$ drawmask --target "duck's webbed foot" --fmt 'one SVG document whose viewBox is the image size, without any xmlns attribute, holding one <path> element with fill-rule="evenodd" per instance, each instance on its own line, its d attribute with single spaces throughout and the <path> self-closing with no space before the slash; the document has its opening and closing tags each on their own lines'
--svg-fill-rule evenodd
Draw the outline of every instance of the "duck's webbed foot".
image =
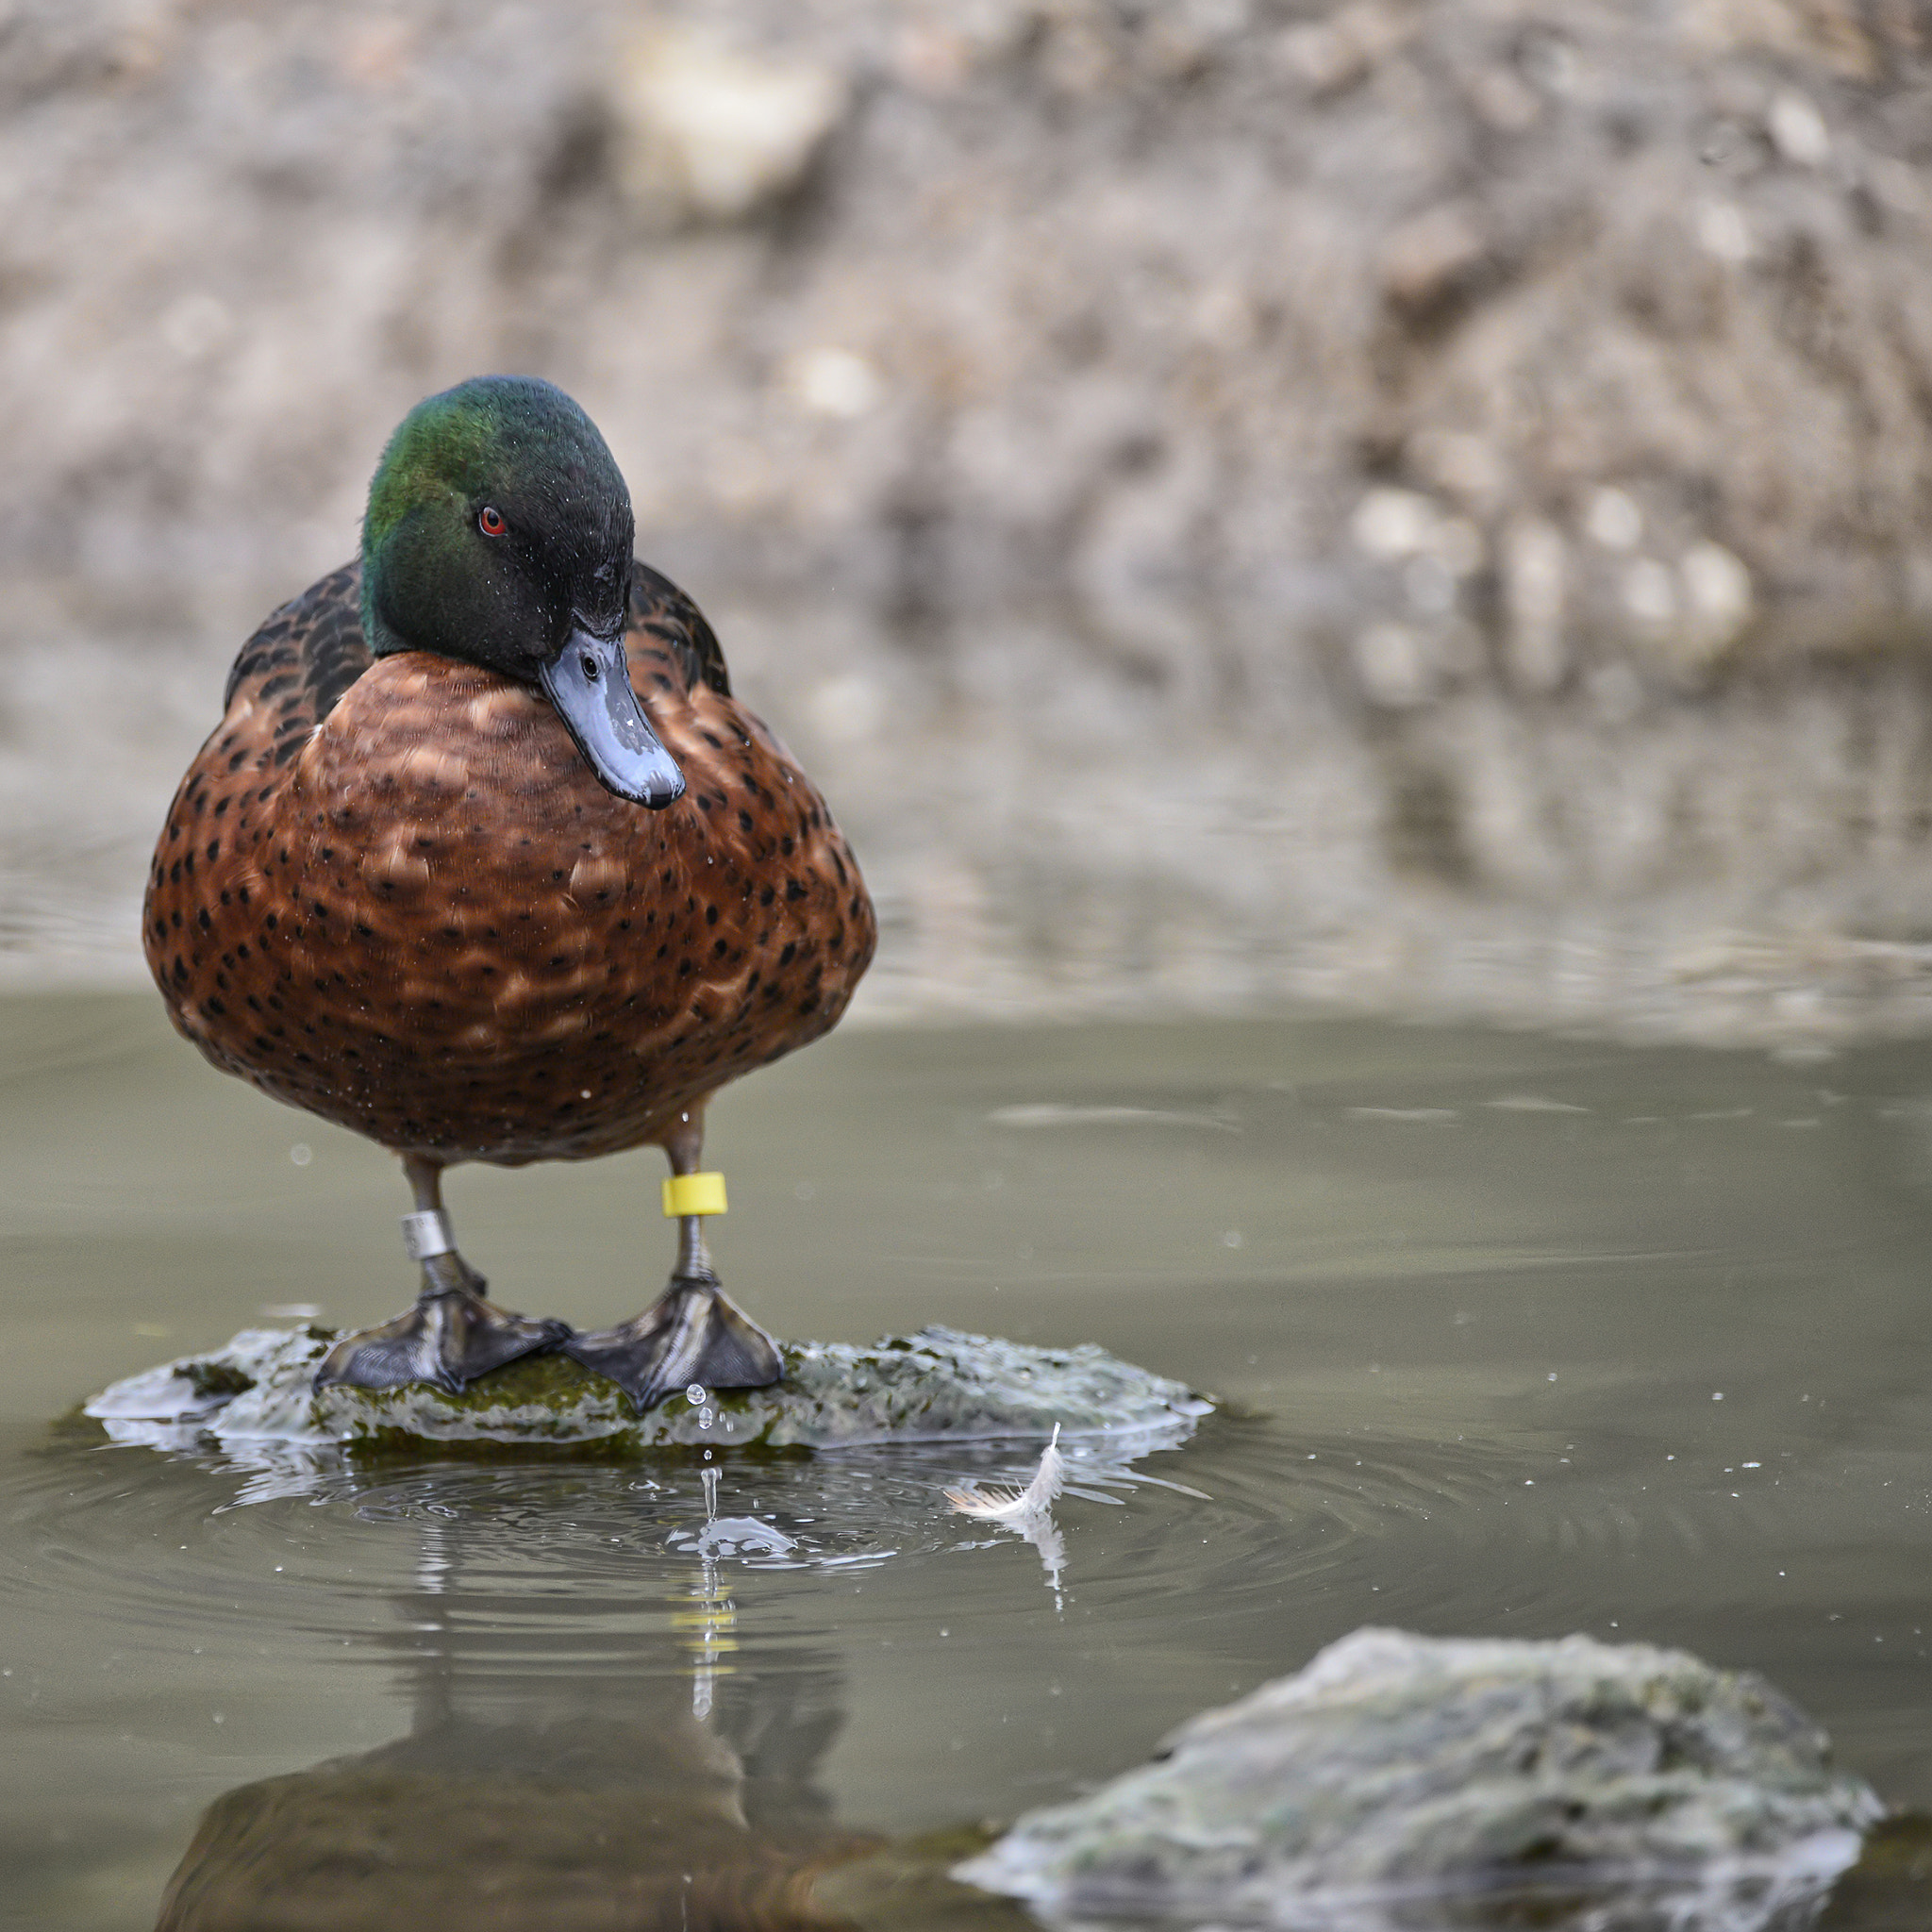
<svg viewBox="0 0 1932 1932">
<path fill-rule="evenodd" d="M 458 1286 L 424 1293 L 411 1309 L 387 1323 L 345 1336 L 333 1346 L 315 1373 L 314 1386 L 318 1391 L 333 1382 L 380 1390 L 415 1382 L 426 1382 L 453 1394 L 461 1392 L 468 1382 L 524 1356 L 552 1348 L 573 1334 L 569 1324 L 558 1320 L 531 1318 L 505 1310 L 466 1287 Z"/>
<path fill-rule="evenodd" d="M 404 1163 L 417 1195 L 418 1210 L 404 1219 L 405 1244 L 411 1257 L 422 1263 L 422 1282 L 416 1306 L 391 1321 L 341 1338 L 323 1359 L 312 1379 L 316 1391 L 335 1382 L 377 1390 L 424 1381 L 453 1394 L 461 1392 L 468 1382 L 522 1357 L 552 1348 L 575 1332 L 565 1321 L 526 1317 L 500 1307 L 484 1298 L 485 1281 L 457 1252 L 440 1196 L 440 1165 L 412 1157 Z"/>
<path fill-rule="evenodd" d="M 714 1274 L 675 1274 L 658 1301 L 634 1320 L 607 1330 L 575 1333 L 560 1344 L 562 1351 L 585 1366 L 619 1383 L 631 1396 L 640 1414 L 691 1384 L 724 1389 L 765 1387 L 783 1379 L 783 1366 L 775 1341 L 726 1296 Z"/>
</svg>

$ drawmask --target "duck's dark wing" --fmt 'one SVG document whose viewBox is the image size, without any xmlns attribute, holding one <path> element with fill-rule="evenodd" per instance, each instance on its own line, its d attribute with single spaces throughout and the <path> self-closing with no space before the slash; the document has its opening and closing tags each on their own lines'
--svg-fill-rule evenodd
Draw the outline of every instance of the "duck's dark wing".
<svg viewBox="0 0 1932 1932">
<path fill-rule="evenodd" d="M 355 561 L 339 569 L 275 610 L 242 647 L 229 674 L 224 698 L 225 712 L 246 684 L 257 702 L 275 707 L 279 732 L 311 731 L 373 663 L 360 621 L 360 564 Z M 667 645 L 690 690 L 702 683 L 724 697 L 731 695 L 728 675 L 719 640 L 692 600 L 667 577 L 641 562 L 633 563 L 628 603 L 629 625 Z"/>
<path fill-rule="evenodd" d="M 630 629 L 645 632 L 670 647 L 685 676 L 687 691 L 703 683 L 723 697 L 731 695 L 728 674 L 721 645 L 706 619 L 689 595 L 664 575 L 641 561 L 633 561 L 628 600 L 628 621 Z"/>
<path fill-rule="evenodd" d="M 225 713 L 245 685 L 256 703 L 275 708 L 278 736 L 306 735 L 325 719 L 344 692 L 369 669 L 374 659 L 363 636 L 360 615 L 360 564 L 344 565 L 275 610 L 243 645 L 230 672 L 224 696 Z"/>
</svg>

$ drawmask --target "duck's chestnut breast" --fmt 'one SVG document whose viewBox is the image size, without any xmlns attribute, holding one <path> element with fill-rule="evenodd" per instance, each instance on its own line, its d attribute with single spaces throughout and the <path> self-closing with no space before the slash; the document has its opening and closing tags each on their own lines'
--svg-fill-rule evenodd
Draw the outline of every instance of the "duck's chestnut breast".
<svg viewBox="0 0 1932 1932">
<path fill-rule="evenodd" d="M 275 745 L 269 708 L 242 691 L 184 782 L 158 853 L 146 925 L 150 957 L 178 1025 L 214 1060 L 278 1096 L 404 1151 L 508 1162 L 593 1155 L 658 1139 L 679 1110 L 746 1070 L 817 1037 L 837 1019 L 872 954 L 874 921 L 854 861 L 814 788 L 756 719 L 706 685 L 685 691 L 647 639 L 632 636 L 633 681 L 688 782 L 684 798 L 658 813 L 617 798 L 596 781 L 552 708 L 534 691 L 477 668 L 418 653 L 376 660 L 303 742 Z"/>
</svg>

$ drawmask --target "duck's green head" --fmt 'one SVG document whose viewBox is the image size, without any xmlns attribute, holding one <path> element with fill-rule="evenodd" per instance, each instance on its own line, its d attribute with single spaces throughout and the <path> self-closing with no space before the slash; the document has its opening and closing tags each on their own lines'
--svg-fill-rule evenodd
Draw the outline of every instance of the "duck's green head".
<svg viewBox="0 0 1932 1932">
<path fill-rule="evenodd" d="M 469 380 L 416 405 L 391 436 L 371 485 L 362 538 L 362 620 L 375 655 L 419 649 L 471 662 L 542 690 L 601 782 L 619 796 L 658 809 L 682 794 L 683 776 L 658 741 L 631 689 L 623 639 L 635 528 L 627 489 L 602 436 L 581 408 L 559 389 L 535 378 L 492 376 Z"/>
</svg>

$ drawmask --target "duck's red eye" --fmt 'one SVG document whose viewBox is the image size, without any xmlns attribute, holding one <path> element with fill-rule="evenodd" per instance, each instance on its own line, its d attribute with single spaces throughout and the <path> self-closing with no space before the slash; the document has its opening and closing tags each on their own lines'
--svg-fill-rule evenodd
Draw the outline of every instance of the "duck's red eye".
<svg viewBox="0 0 1932 1932">
<path fill-rule="evenodd" d="M 508 526 L 505 519 L 495 508 L 485 505 L 478 513 L 478 526 L 482 533 L 491 537 L 499 537 L 505 534 Z"/>
</svg>

